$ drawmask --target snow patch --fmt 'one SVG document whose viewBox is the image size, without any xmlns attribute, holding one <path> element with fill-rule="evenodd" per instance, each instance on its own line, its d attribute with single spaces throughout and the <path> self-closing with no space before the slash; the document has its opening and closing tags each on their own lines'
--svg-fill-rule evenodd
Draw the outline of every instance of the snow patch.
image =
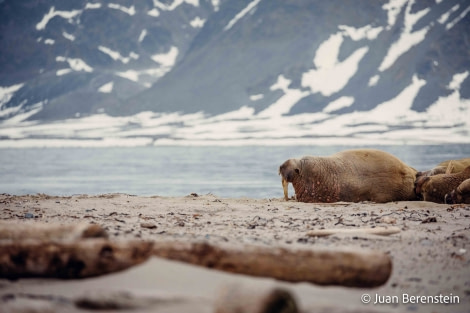
<svg viewBox="0 0 470 313">
<path fill-rule="evenodd" d="M 283 75 L 279 75 L 277 82 L 270 87 L 270 90 L 276 90 L 278 89 L 283 91 L 284 95 L 280 97 L 277 101 L 264 110 L 257 114 L 261 117 L 276 117 L 285 114 L 289 113 L 293 106 L 301 99 L 311 94 L 307 91 L 303 91 L 295 89 L 289 89 L 288 87 L 291 83 L 290 79 L 286 79 Z"/>
<path fill-rule="evenodd" d="M 416 112 L 411 110 L 412 105 L 415 98 L 422 86 L 426 84 L 425 80 L 417 78 L 415 74 L 412 79 L 412 83 L 408 86 L 398 95 L 396 97 L 377 106 L 372 110 L 368 112 L 369 120 L 373 119 L 377 123 L 382 123 L 386 124 L 392 121 L 399 123 L 404 120 L 409 120 L 416 116 Z"/>
<path fill-rule="evenodd" d="M 164 4 L 157 0 L 153 0 L 153 2 L 154 6 L 164 11 L 172 11 L 184 3 L 185 3 L 195 6 L 193 7 L 198 7 L 199 5 L 199 0 L 174 0 L 172 4 L 168 5 Z"/>
<path fill-rule="evenodd" d="M 260 100 L 264 98 L 264 95 L 262 94 L 258 94 L 254 95 L 250 95 L 250 97 L 249 97 L 251 101 L 256 101 Z"/>
<path fill-rule="evenodd" d="M 63 37 L 71 41 L 74 41 L 76 39 L 74 35 L 64 32 L 62 32 Z"/>
<path fill-rule="evenodd" d="M 445 24 L 449 18 L 451 14 L 459 9 L 460 5 L 458 4 L 456 4 L 447 12 L 441 15 L 441 16 L 438 20 L 439 23 L 441 24 Z"/>
<path fill-rule="evenodd" d="M 453 127 L 463 126 L 466 131 L 466 136 L 470 135 L 470 99 L 462 99 L 460 93 L 460 87 L 462 82 L 468 77 L 469 73 L 467 70 L 466 72 L 455 74 L 447 89 L 454 90 L 451 94 L 446 97 L 439 97 L 437 101 L 429 107 L 426 113 L 428 114 L 428 123 L 433 125 L 435 127 L 448 127 L 449 122 L 453 122 Z"/>
<path fill-rule="evenodd" d="M 359 63 L 368 51 L 368 47 L 363 47 L 358 49 L 342 62 L 338 61 L 339 50 L 343 41 L 343 37 L 342 33 L 337 33 L 330 36 L 330 38 L 321 44 L 317 51 L 313 61 L 316 67 L 317 68 L 306 72 L 302 75 L 301 83 L 302 87 L 306 87 L 310 88 L 312 93 L 316 93 L 318 92 L 325 96 L 329 96 L 341 90 L 347 84 L 350 79 L 357 71 Z"/>
<path fill-rule="evenodd" d="M 357 41 L 365 39 L 371 40 L 375 40 L 383 29 L 383 27 L 378 27 L 374 28 L 373 29 L 371 25 L 367 25 L 361 28 L 356 28 L 349 26 L 343 25 L 339 25 L 338 29 L 342 30 L 344 35 L 346 35 L 352 39 L 352 40 Z"/>
<path fill-rule="evenodd" d="M 408 0 L 390 0 L 388 3 L 383 5 L 382 8 L 387 11 L 388 25 L 385 29 L 389 30 L 395 25 L 397 18 L 401 11 L 402 7 L 406 4 Z"/>
<path fill-rule="evenodd" d="M 338 57 L 340 48 L 343 41 L 343 36 L 339 33 L 330 36 L 329 39 L 322 43 L 318 49 L 316 53 L 315 57 L 313 61 L 314 65 L 318 68 L 323 68 L 333 67 L 337 62 Z"/>
<path fill-rule="evenodd" d="M 89 66 L 82 60 L 78 58 L 66 58 L 62 56 L 57 56 L 56 59 L 57 62 L 67 62 L 72 70 L 77 71 L 93 72 L 93 68 Z"/>
<path fill-rule="evenodd" d="M 167 67 L 171 67 L 175 64 L 179 51 L 177 47 L 176 46 L 172 46 L 168 52 L 163 54 L 156 54 L 152 56 L 151 57 L 152 60 L 156 62 L 161 64 L 163 66 Z"/>
<path fill-rule="evenodd" d="M 242 18 L 249 12 L 254 8 L 256 7 L 256 5 L 262 0 L 255 0 L 250 3 L 233 18 L 232 19 L 224 28 L 223 30 L 226 31 L 230 29 Z"/>
<path fill-rule="evenodd" d="M 464 71 L 466 72 L 455 74 L 452 79 L 452 80 L 447 87 L 448 89 L 456 91 L 460 90 L 461 85 L 469 75 L 469 71 Z"/>
<path fill-rule="evenodd" d="M 416 45 L 423 41 L 426 35 L 430 28 L 429 26 L 423 28 L 417 31 L 412 32 L 413 26 L 424 16 L 431 10 L 427 8 L 413 14 L 411 12 L 411 8 L 414 2 L 415 1 L 410 1 L 407 6 L 405 10 L 404 23 L 404 27 L 402 31 L 398 40 L 392 44 L 380 66 L 379 67 L 379 71 L 383 72 L 392 66 L 399 57 L 406 52 L 411 48 Z"/>
<path fill-rule="evenodd" d="M 159 11 L 155 8 L 153 8 L 153 9 L 147 12 L 147 14 L 154 17 L 158 17 L 160 15 Z"/>
<path fill-rule="evenodd" d="M 20 83 L 22 84 L 16 84 L 11 86 L 5 87 L 1 87 L 0 85 L 0 109 L 2 109 L 4 104 L 8 103 L 14 95 L 15 93 L 16 92 L 24 86 L 24 83 Z"/>
<path fill-rule="evenodd" d="M 147 30 L 145 29 L 143 29 L 140 34 L 138 40 L 139 43 L 143 41 L 147 34 Z"/>
<path fill-rule="evenodd" d="M 142 85 L 148 89 L 155 81 L 164 76 L 172 68 L 168 67 L 162 67 L 160 66 L 155 68 L 150 68 L 143 70 L 138 71 L 136 70 L 128 70 L 124 72 L 116 72 L 115 74 L 120 77 L 136 82 Z"/>
<path fill-rule="evenodd" d="M 123 57 L 119 52 L 111 50 L 110 48 L 102 46 L 99 46 L 98 49 L 99 50 L 104 53 L 111 57 L 112 59 L 116 61 L 118 60 L 122 62 L 123 64 L 127 64 L 131 59 L 133 59 L 137 60 L 139 57 L 139 55 L 133 52 L 132 51 L 129 55 L 129 57 Z"/>
<path fill-rule="evenodd" d="M 114 83 L 115 82 L 111 82 L 107 83 L 101 86 L 98 90 L 98 92 L 105 93 L 111 93 L 113 89 Z"/>
<path fill-rule="evenodd" d="M 376 86 L 380 78 L 380 76 L 379 75 L 375 75 L 369 79 L 368 85 L 369 87 Z"/>
<path fill-rule="evenodd" d="M 286 78 L 282 75 L 279 75 L 276 83 L 271 86 L 270 89 L 270 90 L 274 91 L 275 90 L 281 90 L 285 93 L 287 92 L 288 88 L 292 81 Z"/>
<path fill-rule="evenodd" d="M 43 104 L 48 101 L 46 100 L 32 105 L 28 107 L 27 112 L 24 108 L 24 103 L 14 108 L 13 109 L 17 112 L 21 112 L 17 114 L 16 114 L 12 117 L 6 120 L 1 124 L 3 129 L 3 126 L 13 126 L 21 123 L 25 121 L 30 117 L 34 115 L 40 111 L 43 107 Z M 26 123 L 27 125 L 30 123 Z"/>
<path fill-rule="evenodd" d="M 462 19 L 470 12 L 470 7 L 467 7 L 462 13 L 451 22 L 446 25 L 446 30 L 450 30 L 452 28 Z"/>
<path fill-rule="evenodd" d="M 119 10 L 131 16 L 135 15 L 136 12 L 135 9 L 134 5 L 133 5 L 128 8 L 124 6 L 117 4 L 113 3 L 109 3 L 108 6 L 109 8 Z"/>
<path fill-rule="evenodd" d="M 72 72 L 72 69 L 68 68 L 64 68 L 66 69 L 60 69 L 56 71 L 56 76 L 62 76 Z"/>
<path fill-rule="evenodd" d="M 118 72 L 115 74 L 119 76 L 135 82 L 138 82 L 139 78 L 139 72 L 134 70 L 128 70 L 124 72 Z"/>
<path fill-rule="evenodd" d="M 199 18 L 201 17 L 198 17 L 194 18 L 191 22 L 190 20 L 190 25 L 194 28 L 201 28 L 203 27 L 206 20 Z"/>
<path fill-rule="evenodd" d="M 344 96 L 328 104 L 323 110 L 323 112 L 327 113 L 331 113 L 340 109 L 345 108 L 351 106 L 354 102 L 354 98 L 352 97 L 346 97 Z"/>
<path fill-rule="evenodd" d="M 85 9 L 97 9 L 101 8 L 101 3 L 86 3 Z"/>
<path fill-rule="evenodd" d="M 219 9 L 220 4 L 220 0 L 211 0 L 212 6 L 214 7 L 214 11 L 217 12 Z"/>
<path fill-rule="evenodd" d="M 44 30 L 51 19 L 57 16 L 67 19 L 71 22 L 71 19 L 76 16 L 82 13 L 82 10 L 62 11 L 55 11 L 55 8 L 56 7 L 52 6 L 47 14 L 45 14 L 40 22 L 36 24 L 36 29 L 39 30 Z"/>
</svg>

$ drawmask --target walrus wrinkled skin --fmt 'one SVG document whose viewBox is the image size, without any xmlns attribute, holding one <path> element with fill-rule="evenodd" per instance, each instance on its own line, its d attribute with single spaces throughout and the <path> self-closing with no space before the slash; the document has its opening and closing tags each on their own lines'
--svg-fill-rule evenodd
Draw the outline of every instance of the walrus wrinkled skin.
<svg viewBox="0 0 470 313">
<path fill-rule="evenodd" d="M 418 195 L 421 195 L 423 200 L 432 202 L 441 203 L 445 203 L 445 196 L 460 185 L 466 179 L 470 178 L 470 165 L 462 171 L 458 173 L 448 174 L 440 174 L 432 176 L 422 176 L 417 178 L 415 185 L 415 190 Z"/>
<path fill-rule="evenodd" d="M 435 167 L 430 170 L 418 172 L 417 177 L 424 176 L 432 176 L 440 174 L 445 174 L 448 169 L 450 171 L 446 174 L 457 173 L 463 171 L 466 167 L 470 166 L 470 158 L 461 158 L 463 159 L 455 160 L 447 160 L 440 163 Z M 449 165 L 450 163 L 450 167 L 449 169 Z"/>
<path fill-rule="evenodd" d="M 362 149 L 358 150 L 346 150 L 327 157 L 306 156 L 300 159 L 289 159 L 280 166 L 279 173 L 281 175 L 284 192 L 284 198 L 288 201 L 288 183 L 292 183 L 295 191 L 297 201 L 304 202 L 319 202 L 328 203 L 342 201 L 351 202 L 370 201 L 382 203 L 394 201 L 417 200 L 414 187 L 417 171 L 389 153 L 383 151 L 371 149 Z"/>
<path fill-rule="evenodd" d="M 445 196 L 445 203 L 448 204 L 459 204 L 463 203 L 466 204 L 470 204 L 470 179 L 467 179 L 460 184 L 460 185 Z"/>
</svg>

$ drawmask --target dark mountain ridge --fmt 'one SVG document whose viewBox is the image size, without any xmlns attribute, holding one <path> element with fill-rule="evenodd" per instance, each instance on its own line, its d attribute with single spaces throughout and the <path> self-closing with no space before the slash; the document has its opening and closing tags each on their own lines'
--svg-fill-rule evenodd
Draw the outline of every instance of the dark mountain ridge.
<svg viewBox="0 0 470 313">
<path fill-rule="evenodd" d="M 424 112 L 441 97 L 446 97 L 452 92 L 448 87 L 455 75 L 470 70 L 470 5 L 464 0 L 392 2 L 388 1 L 315 1 L 303 0 L 185 1 L 115 1 L 111 3 L 79 0 L 69 1 L 5 0 L 0 3 L 0 86 L 24 85 L 3 99 L 0 108 L 2 120 L 41 107 L 27 119 L 44 121 L 86 116 L 103 112 L 115 116 L 132 115 L 143 111 L 195 113 L 201 111 L 208 115 L 216 115 L 248 107 L 253 108 L 255 114 L 267 109 L 286 95 L 286 90 L 294 90 L 302 94 L 283 115 L 322 112 L 332 102 L 349 99 L 348 105 L 340 106 L 334 113 L 339 114 L 371 110 L 380 104 L 395 98 L 416 80 L 423 82 L 410 108 L 417 112 Z M 326 67 L 316 61 L 321 47 L 327 45 L 332 58 Z M 459 86 L 461 99 L 470 99 L 470 77 L 466 76 Z M 273 88 L 280 78 L 289 81 L 285 88 Z M 329 81 L 336 86 L 317 87 L 315 81 Z M 390 62 L 392 52 L 398 55 Z M 328 70 L 337 76 L 328 76 Z"/>
</svg>

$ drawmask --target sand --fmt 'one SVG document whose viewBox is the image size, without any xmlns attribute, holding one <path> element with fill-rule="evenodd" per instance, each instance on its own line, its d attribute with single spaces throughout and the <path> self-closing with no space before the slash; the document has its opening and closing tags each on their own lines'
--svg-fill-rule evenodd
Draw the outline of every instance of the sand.
<svg viewBox="0 0 470 313">
<path fill-rule="evenodd" d="M 292 250 L 337 249 L 370 250 L 381 251 L 390 255 L 393 263 L 392 275 L 384 285 L 376 288 L 356 288 L 337 286 L 320 286 L 305 282 L 292 283 L 280 281 L 267 277 L 263 278 L 225 272 L 155 257 L 124 271 L 92 278 L 75 280 L 43 279 L 37 278 L 13 280 L 0 279 L 0 312 L 91 312 L 91 307 L 78 307 L 79 299 L 99 298 L 121 303 L 121 312 L 214 312 L 214 307 L 220 304 L 221 290 L 236 283 L 242 289 L 269 290 L 282 287 L 293 295 L 301 312 L 470 312 L 470 205 L 449 205 L 420 202 L 307 204 L 279 199 L 226 199 L 211 195 L 189 195 L 185 197 L 145 197 L 122 194 L 90 195 L 77 195 L 69 197 L 54 197 L 40 194 L 21 196 L 0 195 L 0 220 L 22 223 L 71 223 L 86 222 L 101 225 L 107 230 L 111 240 L 148 240 L 158 242 L 206 242 L 216 246 L 277 248 L 281 247 Z M 386 236 L 357 233 L 335 234 L 323 237 L 313 237 L 306 235 L 312 230 L 336 228 L 345 229 L 383 227 L 399 227 L 401 232 Z M 364 294 L 371 295 L 371 303 L 365 305 L 360 299 Z M 442 302 L 448 299 L 456 303 L 411 303 L 424 300 Z M 373 304 L 377 299 L 381 302 L 389 302 Z"/>
</svg>

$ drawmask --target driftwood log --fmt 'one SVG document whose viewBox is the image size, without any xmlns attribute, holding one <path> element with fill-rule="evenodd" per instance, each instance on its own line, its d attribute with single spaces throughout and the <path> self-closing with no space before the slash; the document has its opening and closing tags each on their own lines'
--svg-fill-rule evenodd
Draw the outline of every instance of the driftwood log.
<svg viewBox="0 0 470 313">
<path fill-rule="evenodd" d="M 307 236 L 316 237 L 328 236 L 335 234 L 368 234 L 375 235 L 386 236 L 398 233 L 401 231 L 399 227 L 376 227 L 374 228 L 338 228 L 324 229 L 312 230 L 307 232 Z"/>
<path fill-rule="evenodd" d="M 83 223 L 63 225 L 59 224 L 24 223 L 0 222 L 0 278 L 16 279 L 26 277 L 82 278 L 101 275 L 122 270 L 145 261 L 151 255 L 152 243 L 142 241 L 114 242 L 108 240 L 106 231 L 100 225 Z"/>
<path fill-rule="evenodd" d="M 121 242 L 113 242 L 100 238 L 75 241 L 47 241 L 29 240 L 13 241 L 9 240 L 0 242 L 0 278 L 16 279 L 26 277 L 84 278 L 101 275 L 122 270 L 143 262 L 151 255 L 152 243 L 143 241 Z"/>
<path fill-rule="evenodd" d="M 280 280 L 292 282 L 308 282 L 321 285 L 338 285 L 354 287 L 375 287 L 384 284 L 390 276 L 392 268 L 391 258 L 385 253 L 373 251 L 335 250 L 294 250 L 278 248 L 244 247 L 240 249 L 218 247 L 205 243 L 155 242 L 153 254 L 163 258 L 180 261 L 215 269 L 229 272 L 261 277 L 270 277 Z"/>
<path fill-rule="evenodd" d="M 0 239 L 0 277 L 14 279 L 25 277 L 81 278 L 101 275 L 125 269 L 142 262 L 152 255 L 160 257 L 229 272 L 261 277 L 270 277 L 280 280 L 294 282 L 307 282 L 323 285 L 336 285 L 360 287 L 374 287 L 384 284 L 391 274 L 392 264 L 389 255 L 380 252 L 348 250 L 298 250 L 249 246 L 235 247 L 216 246 L 206 243 L 189 243 L 173 241 L 156 242 L 134 241 L 111 241 L 105 238 L 89 238 L 106 236 L 106 232 L 97 225 L 57 225 L 33 223 L 9 223 L 9 225 L 2 224 Z"/>
</svg>

